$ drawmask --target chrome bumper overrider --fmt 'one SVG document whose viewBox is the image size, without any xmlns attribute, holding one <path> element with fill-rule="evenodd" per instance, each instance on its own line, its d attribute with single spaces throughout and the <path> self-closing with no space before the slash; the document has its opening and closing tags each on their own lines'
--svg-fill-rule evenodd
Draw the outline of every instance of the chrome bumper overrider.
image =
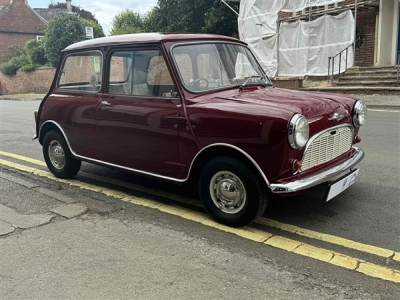
<svg viewBox="0 0 400 300">
<path fill-rule="evenodd" d="M 364 157 L 364 153 L 360 148 L 353 147 L 356 151 L 355 155 L 339 165 L 325 171 L 316 175 L 304 178 L 300 180 L 284 183 L 270 184 L 271 191 L 274 193 L 290 193 L 299 191 L 307 189 L 322 183 L 327 182 L 336 177 L 349 171 L 355 167 Z"/>
</svg>

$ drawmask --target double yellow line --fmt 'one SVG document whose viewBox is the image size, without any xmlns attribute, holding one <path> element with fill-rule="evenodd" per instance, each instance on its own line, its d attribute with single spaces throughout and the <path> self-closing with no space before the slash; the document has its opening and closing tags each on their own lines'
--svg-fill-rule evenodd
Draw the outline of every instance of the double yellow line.
<svg viewBox="0 0 400 300">
<path fill-rule="evenodd" d="M 46 170 L 29 167 L 12 161 L 0 159 L 0 165 L 26 172 L 83 189 L 101 193 L 105 195 L 131 203 L 154 209 L 224 231 L 257 242 L 290 252 L 311 258 L 373 277 L 393 282 L 400 283 L 400 271 L 372 263 L 334 251 L 314 246 L 295 240 L 250 227 L 236 228 L 228 227 L 215 222 L 206 214 L 188 209 L 175 204 L 166 204 L 142 197 L 133 196 L 120 191 L 74 180 L 65 180 L 56 178 Z M 335 236 L 317 232 L 265 218 L 261 218 L 256 222 L 294 234 L 370 254 L 383 258 L 387 261 L 400 262 L 400 253 L 390 250 L 349 240 Z M 185 203 L 198 206 L 199 202 L 192 199 L 181 197 L 175 194 L 156 191 L 141 186 L 91 174 L 80 171 L 79 175 L 98 181 L 135 190 Z M 0 151 L 0 155 L 43 167 L 46 167 L 45 162 L 12 153 Z"/>
</svg>

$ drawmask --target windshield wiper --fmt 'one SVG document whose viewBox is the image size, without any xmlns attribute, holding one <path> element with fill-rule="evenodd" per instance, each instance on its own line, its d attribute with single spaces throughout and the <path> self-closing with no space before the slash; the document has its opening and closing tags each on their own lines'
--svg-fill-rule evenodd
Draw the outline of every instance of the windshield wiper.
<svg viewBox="0 0 400 300">
<path fill-rule="evenodd" d="M 240 85 L 239 90 L 241 90 L 246 86 L 247 82 L 251 79 L 257 78 L 263 81 L 264 83 L 262 84 L 264 87 L 267 86 L 266 79 L 266 75 L 261 76 L 259 75 L 253 75 L 251 76 L 245 77 L 245 81 Z"/>
</svg>

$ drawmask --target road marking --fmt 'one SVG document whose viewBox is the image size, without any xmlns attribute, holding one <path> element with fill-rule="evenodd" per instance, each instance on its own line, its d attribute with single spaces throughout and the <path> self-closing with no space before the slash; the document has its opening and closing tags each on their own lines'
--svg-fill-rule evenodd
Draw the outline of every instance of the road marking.
<svg viewBox="0 0 400 300">
<path fill-rule="evenodd" d="M 306 229 L 292 225 L 283 223 L 270 219 L 265 218 L 261 218 L 256 222 L 264 225 L 275 228 L 298 235 L 313 239 L 318 240 L 337 245 L 345 247 L 351 249 L 371 254 L 388 259 L 391 259 L 400 262 L 400 253 L 390 250 L 383 248 L 361 243 L 357 242 L 347 239 L 336 236 L 318 232 Z"/>
<path fill-rule="evenodd" d="M 308 257 L 337 266 L 364 274 L 368 276 L 393 282 L 400 283 L 400 271 L 378 265 L 356 258 L 323 248 L 316 247 L 311 245 L 287 238 L 249 227 L 237 228 L 228 227 L 215 222 L 207 214 L 180 207 L 174 204 L 165 204 L 152 200 L 140 197 L 129 195 L 122 192 L 107 188 L 102 188 L 91 184 L 70 180 L 66 180 L 57 178 L 47 171 L 37 169 L 6 160 L 0 159 L 0 164 L 15 169 L 26 172 L 83 189 L 98 192 L 111 197 L 137 205 L 151 208 L 189 220 L 248 239 L 257 242 L 300 255 Z"/>
<path fill-rule="evenodd" d="M 305 237 L 341 246 L 350 249 L 370 254 L 400 262 L 400 252 L 396 252 L 392 250 L 357 242 L 336 236 L 318 232 L 306 229 L 292 225 L 283 223 L 267 218 L 259 218 L 256 223 Z M 176 195 L 176 194 L 158 191 L 141 186 L 129 183 L 80 171 L 78 175 L 96 180 L 101 182 L 123 187 L 173 200 L 179 202 L 188 204 L 199 207 L 202 207 L 200 202 L 193 199 Z M 0 151 L 0 155 L 6 156 L 29 162 L 38 165 L 46 167 L 46 164 L 42 161 L 12 153 Z"/>
</svg>

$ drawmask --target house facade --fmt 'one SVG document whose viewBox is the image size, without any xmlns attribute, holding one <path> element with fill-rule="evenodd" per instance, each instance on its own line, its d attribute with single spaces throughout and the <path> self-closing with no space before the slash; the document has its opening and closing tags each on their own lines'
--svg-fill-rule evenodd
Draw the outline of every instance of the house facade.
<svg viewBox="0 0 400 300">
<path fill-rule="evenodd" d="M 30 7 L 27 0 L 0 0 L 0 63 L 4 62 L 7 58 L 9 54 L 8 51 L 9 46 L 16 45 L 23 48 L 27 41 L 34 39 L 40 39 L 44 36 L 49 20 L 59 14 L 71 11 L 71 0 L 67 0 L 67 9 L 34 9 Z"/>
</svg>

